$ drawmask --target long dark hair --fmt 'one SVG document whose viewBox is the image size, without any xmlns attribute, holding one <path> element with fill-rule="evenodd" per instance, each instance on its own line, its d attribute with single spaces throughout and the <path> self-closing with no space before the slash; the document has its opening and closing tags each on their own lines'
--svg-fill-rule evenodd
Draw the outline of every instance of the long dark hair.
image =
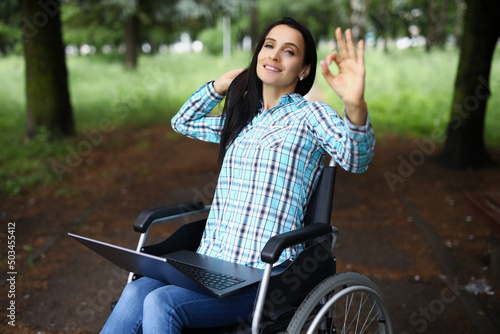
<svg viewBox="0 0 500 334">
<path fill-rule="evenodd" d="M 227 147 L 231 144 L 241 131 L 255 116 L 259 110 L 259 102 L 262 98 L 262 81 L 258 78 L 256 70 L 257 68 L 258 55 L 264 44 L 267 36 L 274 27 L 280 25 L 286 25 L 297 30 L 302 34 L 305 46 L 304 65 L 310 65 L 310 71 L 308 76 L 296 84 L 295 92 L 305 96 L 308 93 L 314 83 L 316 71 L 317 61 L 316 45 L 314 39 L 308 29 L 298 22 L 291 18 L 283 18 L 271 24 L 263 33 L 256 47 L 249 67 L 235 78 L 228 89 L 222 113 L 222 121 L 224 122 L 221 133 L 219 153 L 219 160 L 221 163 L 225 155 Z"/>
</svg>

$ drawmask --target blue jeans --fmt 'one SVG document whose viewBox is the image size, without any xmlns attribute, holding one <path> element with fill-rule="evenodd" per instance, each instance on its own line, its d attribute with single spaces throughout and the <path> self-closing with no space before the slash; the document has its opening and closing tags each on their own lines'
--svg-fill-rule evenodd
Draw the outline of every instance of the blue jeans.
<svg viewBox="0 0 500 334">
<path fill-rule="evenodd" d="M 151 334 L 166 333 L 170 334 L 181 333 L 183 328 L 192 328 L 215 327 L 233 324 L 243 321 L 250 321 L 258 288 L 257 284 L 236 293 L 220 299 L 209 295 L 195 292 L 179 287 L 171 285 L 149 278 L 144 277 L 128 284 L 125 288 L 118 302 L 105 325 L 101 333 L 138 333 Z"/>
</svg>

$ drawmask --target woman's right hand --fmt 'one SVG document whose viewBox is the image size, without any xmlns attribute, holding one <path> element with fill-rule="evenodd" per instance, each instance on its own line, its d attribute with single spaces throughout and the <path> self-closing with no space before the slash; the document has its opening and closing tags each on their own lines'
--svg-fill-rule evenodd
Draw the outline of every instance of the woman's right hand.
<svg viewBox="0 0 500 334">
<path fill-rule="evenodd" d="M 221 95 L 224 95 L 227 91 L 230 85 L 234 79 L 235 78 L 247 68 L 239 68 L 241 69 L 236 69 L 228 72 L 224 74 L 218 79 L 214 82 L 214 87 L 217 92 Z"/>
</svg>

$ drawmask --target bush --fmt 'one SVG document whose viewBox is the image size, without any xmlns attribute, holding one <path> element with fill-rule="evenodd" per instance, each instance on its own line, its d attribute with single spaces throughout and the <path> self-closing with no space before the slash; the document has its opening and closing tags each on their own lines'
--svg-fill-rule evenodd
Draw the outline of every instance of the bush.
<svg viewBox="0 0 500 334">
<path fill-rule="evenodd" d="M 223 48 L 223 32 L 216 28 L 210 28 L 203 31 L 197 38 L 203 43 L 205 49 L 209 54 L 214 55 L 218 55 L 222 54 Z"/>
</svg>

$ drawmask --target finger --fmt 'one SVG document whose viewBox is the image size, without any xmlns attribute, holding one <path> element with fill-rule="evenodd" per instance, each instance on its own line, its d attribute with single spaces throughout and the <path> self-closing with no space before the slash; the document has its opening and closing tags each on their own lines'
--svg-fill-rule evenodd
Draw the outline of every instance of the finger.
<svg viewBox="0 0 500 334">
<path fill-rule="evenodd" d="M 327 55 L 326 60 L 328 66 L 331 66 L 332 63 L 335 63 L 340 71 L 340 67 L 343 60 L 342 56 L 336 51 L 333 52 Z"/>
<path fill-rule="evenodd" d="M 341 61 L 342 63 L 343 57 L 337 52 L 333 52 L 332 55 L 331 60 L 336 63 L 339 68 L 340 66 Z"/>
<path fill-rule="evenodd" d="M 340 27 L 339 27 L 335 30 L 335 34 L 337 42 L 338 47 L 340 51 L 343 56 L 347 53 L 346 46 L 342 35 L 342 31 Z"/>
<path fill-rule="evenodd" d="M 356 50 L 353 38 L 351 29 L 347 29 L 345 32 L 345 38 L 347 54 L 344 55 L 345 59 L 346 58 L 356 59 Z"/>
<path fill-rule="evenodd" d="M 363 64 L 364 64 L 364 40 L 359 40 L 358 43 L 358 61 Z"/>
<path fill-rule="evenodd" d="M 327 66 L 330 66 L 334 60 L 335 59 L 340 58 L 340 56 L 338 52 L 336 51 L 334 51 L 332 52 L 325 57 L 327 58 L 325 58 Z"/>
<path fill-rule="evenodd" d="M 327 82 L 331 82 L 329 81 L 334 78 L 334 76 L 331 72 L 328 67 L 327 61 L 320 61 L 321 73 L 327 81 Z"/>
</svg>

